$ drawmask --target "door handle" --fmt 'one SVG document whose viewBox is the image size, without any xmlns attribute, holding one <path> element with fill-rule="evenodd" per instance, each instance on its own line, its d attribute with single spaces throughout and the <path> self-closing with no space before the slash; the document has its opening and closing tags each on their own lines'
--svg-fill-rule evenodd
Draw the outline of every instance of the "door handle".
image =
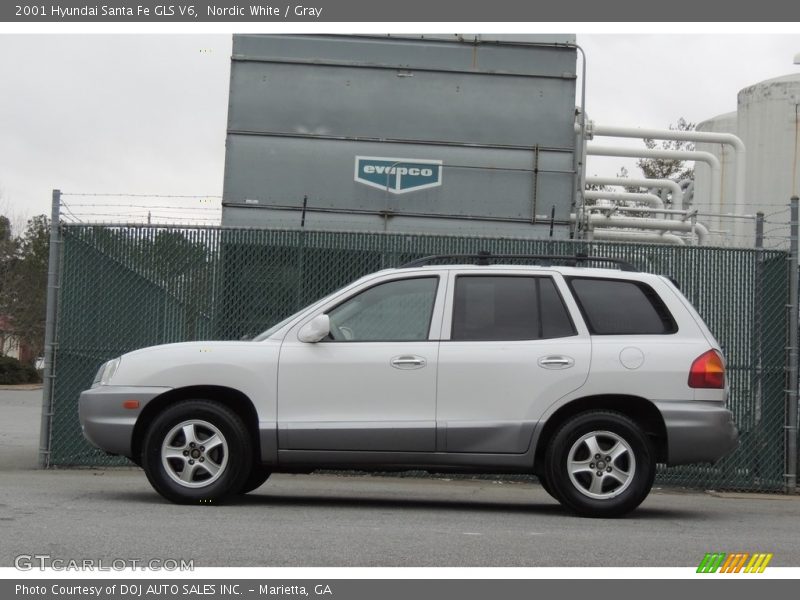
<svg viewBox="0 0 800 600">
<path fill-rule="evenodd" d="M 390 362 L 392 367 L 400 369 L 416 369 L 426 367 L 426 361 L 423 357 L 412 355 L 404 355 L 402 356 L 393 357 Z"/>
<path fill-rule="evenodd" d="M 570 357 L 558 355 L 551 355 L 540 358 L 538 361 L 539 366 L 550 369 L 563 369 L 572 367 L 576 362 Z"/>
</svg>

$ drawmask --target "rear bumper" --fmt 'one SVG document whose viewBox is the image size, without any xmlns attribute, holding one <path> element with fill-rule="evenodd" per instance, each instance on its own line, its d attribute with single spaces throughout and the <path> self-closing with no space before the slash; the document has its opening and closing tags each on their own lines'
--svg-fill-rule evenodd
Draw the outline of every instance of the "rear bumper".
<svg viewBox="0 0 800 600">
<path fill-rule="evenodd" d="M 698 463 L 713 463 L 733 452 L 739 445 L 738 432 L 733 421 L 732 413 L 719 402 L 690 401 L 680 402 L 655 402 L 657 408 L 661 411 L 666 427 L 668 446 L 668 466 Z"/>
<path fill-rule="evenodd" d="M 101 386 L 82 392 L 79 401 L 79 418 L 84 437 L 93 445 L 110 454 L 131 456 L 133 430 L 137 419 L 149 401 L 172 388 L 104 386 Z M 127 400 L 137 400 L 140 406 L 135 409 L 123 408 L 123 402 Z"/>
</svg>

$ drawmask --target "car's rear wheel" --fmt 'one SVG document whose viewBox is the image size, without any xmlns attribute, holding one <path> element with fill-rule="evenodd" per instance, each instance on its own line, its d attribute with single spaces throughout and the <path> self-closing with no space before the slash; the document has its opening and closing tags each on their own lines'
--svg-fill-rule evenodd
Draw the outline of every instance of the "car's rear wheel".
<svg viewBox="0 0 800 600">
<path fill-rule="evenodd" d="M 557 498 L 552 490 L 552 488 L 546 478 L 545 474 L 539 474 L 537 477 L 543 489 L 552 497 L 557 499 Z"/>
<path fill-rule="evenodd" d="M 655 458 L 652 446 L 646 435 L 636 423 L 625 415 L 609 411 L 593 411 L 580 414 L 567 421 L 550 441 L 546 458 L 546 480 L 554 496 L 565 506 L 582 516 L 597 517 L 615 517 L 623 515 L 635 509 L 649 493 L 655 476 Z"/>
<path fill-rule="evenodd" d="M 151 424 L 144 439 L 142 461 L 148 479 L 156 491 L 166 498 L 177 503 L 216 503 L 241 490 L 251 472 L 253 451 L 251 439 L 241 418 L 229 408 L 219 403 L 207 400 L 187 400 L 171 406 L 158 415 Z"/>
</svg>

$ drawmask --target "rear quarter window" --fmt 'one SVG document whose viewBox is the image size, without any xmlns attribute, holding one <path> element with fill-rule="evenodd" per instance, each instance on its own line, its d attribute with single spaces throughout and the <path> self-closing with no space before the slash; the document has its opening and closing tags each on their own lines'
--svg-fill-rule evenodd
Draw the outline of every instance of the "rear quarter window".
<svg viewBox="0 0 800 600">
<path fill-rule="evenodd" d="M 656 292 L 647 284 L 635 281 L 598 278 L 583 278 L 575 277 L 567 280 L 590 331 L 593 335 L 664 335 L 676 333 L 678 329 L 677 324 L 666 306 Z"/>
</svg>

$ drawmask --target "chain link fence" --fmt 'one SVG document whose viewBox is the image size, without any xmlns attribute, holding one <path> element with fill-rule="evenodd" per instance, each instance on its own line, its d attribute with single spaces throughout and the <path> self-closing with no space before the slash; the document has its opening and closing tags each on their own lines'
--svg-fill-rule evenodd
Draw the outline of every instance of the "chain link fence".
<svg viewBox="0 0 800 600">
<path fill-rule="evenodd" d="M 786 252 L 762 250 L 575 242 L 569 241 L 371 233 L 235 229 L 202 227 L 101 226 L 61 224 L 61 274 L 49 464 L 55 466 L 127 464 L 125 459 L 109 457 L 92 448 L 83 438 L 76 415 L 79 392 L 89 387 L 100 363 L 134 349 L 156 344 L 201 339 L 248 339 L 307 304 L 362 275 L 431 254 L 474 253 L 480 251 L 511 254 L 573 254 L 580 252 L 628 260 L 642 270 L 673 276 L 719 340 L 729 361 L 732 409 L 742 438 L 741 448 L 717 465 L 659 469 L 658 482 L 663 484 L 731 490 L 780 491 L 784 484 L 785 367 L 787 326 L 788 266 Z"/>
</svg>

